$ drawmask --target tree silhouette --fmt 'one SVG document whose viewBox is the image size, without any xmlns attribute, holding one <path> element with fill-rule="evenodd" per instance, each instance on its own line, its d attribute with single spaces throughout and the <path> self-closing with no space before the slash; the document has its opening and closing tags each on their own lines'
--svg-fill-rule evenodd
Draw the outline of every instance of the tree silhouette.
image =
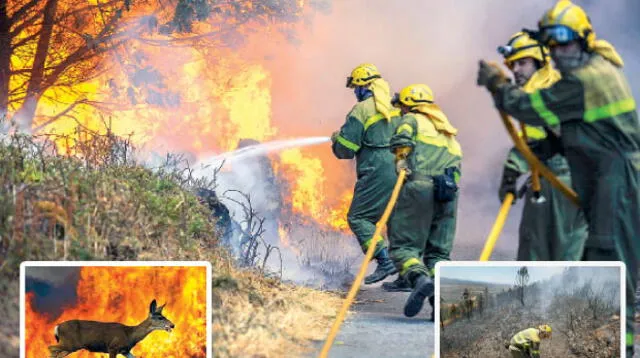
<svg viewBox="0 0 640 358">
<path fill-rule="evenodd" d="M 523 306 L 525 305 L 524 301 L 525 289 L 529 281 L 529 275 L 528 270 L 526 266 L 522 266 L 517 272 L 515 283 L 516 286 L 518 290 L 518 294 L 520 301 Z"/>
</svg>

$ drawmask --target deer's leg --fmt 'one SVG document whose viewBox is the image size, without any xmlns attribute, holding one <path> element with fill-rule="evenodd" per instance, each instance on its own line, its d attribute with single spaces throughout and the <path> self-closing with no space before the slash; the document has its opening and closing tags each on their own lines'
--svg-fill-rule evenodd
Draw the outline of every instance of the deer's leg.
<svg viewBox="0 0 640 358">
<path fill-rule="evenodd" d="M 110 351 L 109 354 L 109 358 L 117 358 L 117 351 Z"/>
</svg>

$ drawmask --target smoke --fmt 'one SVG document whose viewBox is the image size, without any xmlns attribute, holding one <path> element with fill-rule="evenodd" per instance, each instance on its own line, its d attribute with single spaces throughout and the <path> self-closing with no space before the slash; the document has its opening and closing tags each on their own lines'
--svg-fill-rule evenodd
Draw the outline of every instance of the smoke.
<svg viewBox="0 0 640 358">
<path fill-rule="evenodd" d="M 80 267 L 57 267 L 31 266 L 25 268 L 25 293 L 34 293 L 33 307 L 37 312 L 46 313 L 52 317 L 56 317 L 63 312 L 65 308 L 75 303 L 77 299 L 76 288 L 77 283 L 80 277 Z"/>
</svg>

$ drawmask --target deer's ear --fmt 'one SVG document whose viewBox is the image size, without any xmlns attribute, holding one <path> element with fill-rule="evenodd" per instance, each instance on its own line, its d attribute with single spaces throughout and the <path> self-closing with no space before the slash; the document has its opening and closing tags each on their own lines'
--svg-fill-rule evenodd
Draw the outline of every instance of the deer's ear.
<svg viewBox="0 0 640 358">
<path fill-rule="evenodd" d="M 155 299 L 151 302 L 150 307 L 150 314 L 152 314 L 156 311 L 157 303 L 156 305 L 156 301 Z"/>
<path fill-rule="evenodd" d="M 166 306 L 166 302 L 165 304 L 157 308 L 156 313 L 161 314 L 162 314 L 162 311 L 165 306 Z"/>
</svg>

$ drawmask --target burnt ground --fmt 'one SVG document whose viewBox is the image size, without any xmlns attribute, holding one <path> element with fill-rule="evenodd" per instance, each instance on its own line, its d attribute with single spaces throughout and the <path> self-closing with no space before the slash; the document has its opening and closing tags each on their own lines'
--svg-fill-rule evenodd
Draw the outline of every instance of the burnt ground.
<svg viewBox="0 0 640 358">
<path fill-rule="evenodd" d="M 593 358 L 618 357 L 620 340 L 619 321 L 615 318 L 596 327 L 585 321 L 577 323 L 574 331 L 566 330 L 564 323 L 554 317 L 550 317 L 535 307 L 520 307 L 517 303 L 509 306 L 475 315 L 470 321 L 464 320 L 457 321 L 445 328 L 441 335 L 441 358 L 501 357 L 508 358 L 510 354 L 504 345 L 514 334 L 523 329 L 545 323 L 555 327 L 552 340 L 543 340 L 541 347 L 541 357 L 588 357 Z"/>
<path fill-rule="evenodd" d="M 434 348 L 434 324 L 428 321 L 431 311 L 429 304 L 425 300 L 425 306 L 419 315 L 410 319 L 403 315 L 403 307 L 409 293 L 400 292 L 390 293 L 382 290 L 380 282 L 373 285 L 362 285 L 356 298 L 357 302 L 350 308 L 353 312 L 344 322 L 337 336 L 329 355 L 330 358 L 385 357 L 414 358 L 430 358 Z M 317 349 L 308 357 L 316 357 L 320 351 L 324 342 L 316 342 Z M 370 271 L 376 267 L 371 264 Z M 385 280 L 391 282 L 395 277 Z"/>
</svg>

